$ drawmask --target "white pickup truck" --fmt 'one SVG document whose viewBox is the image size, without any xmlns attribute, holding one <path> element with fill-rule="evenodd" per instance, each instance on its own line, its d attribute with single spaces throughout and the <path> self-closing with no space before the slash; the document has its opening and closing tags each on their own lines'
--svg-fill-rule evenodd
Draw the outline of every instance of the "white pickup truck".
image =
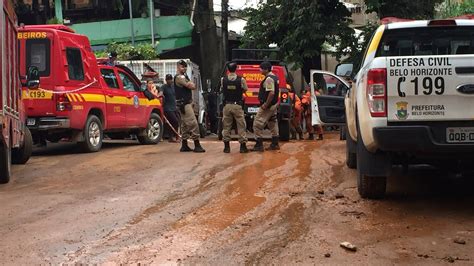
<svg viewBox="0 0 474 266">
<path fill-rule="evenodd" d="M 474 20 L 431 20 L 394 23 L 380 26 L 373 36 L 367 49 L 360 69 L 356 76 L 353 86 L 345 96 L 345 118 L 339 117 L 337 122 L 342 123 L 344 118 L 347 124 L 346 157 L 347 167 L 357 168 L 358 193 L 364 198 L 382 198 L 386 191 L 386 180 L 393 165 L 428 164 L 441 167 L 474 165 Z M 340 110 L 342 97 L 335 98 L 332 105 L 316 97 L 313 112 L 317 114 L 315 123 L 335 122 L 335 117 L 328 117 L 323 109 Z M 313 76 L 330 74 L 320 71 L 313 71 Z"/>
</svg>

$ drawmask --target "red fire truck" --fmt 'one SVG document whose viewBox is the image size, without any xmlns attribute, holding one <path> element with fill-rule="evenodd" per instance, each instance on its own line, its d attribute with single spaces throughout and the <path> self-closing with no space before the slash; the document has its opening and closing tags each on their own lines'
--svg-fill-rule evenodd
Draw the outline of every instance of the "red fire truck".
<svg viewBox="0 0 474 266">
<path fill-rule="evenodd" d="M 232 54 L 232 62 L 238 63 L 237 74 L 245 79 L 248 86 L 248 90 L 244 97 L 244 111 L 248 131 L 253 131 L 253 120 L 259 109 L 260 103 L 258 99 L 260 84 L 264 78 L 260 71 L 260 63 L 267 61 L 272 64 L 272 72 L 278 77 L 280 90 L 278 114 L 278 123 L 280 136 L 280 140 L 284 141 L 288 141 L 290 137 L 290 123 L 292 108 L 292 104 L 289 95 L 288 86 L 290 86 L 288 79 L 287 81 L 288 73 L 287 68 L 281 61 L 277 59 L 279 51 L 276 49 L 233 49 Z M 219 112 L 218 138 L 222 140 L 222 106 Z M 231 62 L 226 62 L 223 73 L 227 74 L 227 65 Z"/>
<path fill-rule="evenodd" d="M 11 163 L 24 164 L 29 160 L 32 150 L 32 141 L 30 132 L 24 124 L 24 109 L 21 99 L 21 87 L 18 64 L 17 25 L 17 19 L 14 11 L 12 1 L 0 0 L 0 24 L 1 30 L 0 47 L 1 51 L 0 56 L 0 83 L 1 87 L 0 94 L 0 127 L 1 131 L 0 152 L 0 183 L 9 183 L 11 172 Z M 38 77 L 35 68 L 30 68 L 28 75 L 27 86 L 32 88 L 38 85 Z"/>
<path fill-rule="evenodd" d="M 113 139 L 124 138 L 135 134 L 141 144 L 155 144 L 159 142 L 162 136 L 162 106 L 160 100 L 147 98 L 140 80 L 125 66 L 99 64 L 91 48 L 88 38 L 83 35 L 77 34 L 69 27 L 62 25 L 35 25 L 20 27 L 18 35 L 20 51 L 20 72 L 22 73 L 32 65 L 38 68 L 42 86 L 36 90 L 30 90 L 23 88 L 24 103 L 26 108 L 27 124 L 32 133 L 35 144 L 46 144 L 46 141 L 55 142 L 62 140 L 78 142 L 85 152 L 95 152 L 101 149 L 104 134 Z"/>
</svg>

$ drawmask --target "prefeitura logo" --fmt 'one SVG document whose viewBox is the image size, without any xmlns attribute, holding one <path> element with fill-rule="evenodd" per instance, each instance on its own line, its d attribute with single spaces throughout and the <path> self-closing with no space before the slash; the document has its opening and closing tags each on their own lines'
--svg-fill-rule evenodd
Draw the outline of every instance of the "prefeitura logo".
<svg viewBox="0 0 474 266">
<path fill-rule="evenodd" d="M 396 117 L 400 120 L 405 120 L 407 119 L 409 115 L 407 110 L 408 108 L 408 103 L 406 102 L 398 102 L 396 103 L 397 109 Z"/>
</svg>

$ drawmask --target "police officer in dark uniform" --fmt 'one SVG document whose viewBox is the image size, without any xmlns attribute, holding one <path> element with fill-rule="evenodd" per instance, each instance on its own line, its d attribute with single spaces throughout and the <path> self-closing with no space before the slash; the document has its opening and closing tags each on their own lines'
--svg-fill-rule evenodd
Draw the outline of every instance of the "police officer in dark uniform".
<svg viewBox="0 0 474 266">
<path fill-rule="evenodd" d="M 248 151 L 246 144 L 247 140 L 246 135 L 246 125 L 244 113 L 242 106 L 243 106 L 243 95 L 247 90 L 246 80 L 236 74 L 237 64 L 233 62 L 227 65 L 229 72 L 229 74 L 221 79 L 221 90 L 223 93 L 223 102 L 224 106 L 223 113 L 223 132 L 222 130 L 224 145 L 224 153 L 230 153 L 231 130 L 232 128 L 234 118 L 235 119 L 237 126 L 239 136 L 240 148 L 240 153 L 247 153 Z"/>
<path fill-rule="evenodd" d="M 177 73 L 174 78 L 174 83 L 176 95 L 176 100 L 181 116 L 181 123 L 182 143 L 181 152 L 190 152 L 192 151 L 200 153 L 205 151 L 200 144 L 199 137 L 200 139 L 199 128 L 192 104 L 192 90 L 196 90 L 196 85 L 192 82 L 190 80 L 186 74 L 187 64 L 184 60 L 180 60 L 177 64 Z M 194 150 L 188 146 L 188 140 L 189 138 L 193 139 L 195 146 Z"/>
</svg>

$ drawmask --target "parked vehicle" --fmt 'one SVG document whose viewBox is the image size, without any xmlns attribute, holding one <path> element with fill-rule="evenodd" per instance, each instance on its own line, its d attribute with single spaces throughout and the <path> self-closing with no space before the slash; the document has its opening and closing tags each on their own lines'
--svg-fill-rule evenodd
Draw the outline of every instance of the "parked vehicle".
<svg viewBox="0 0 474 266">
<path fill-rule="evenodd" d="M 205 137 L 209 128 L 209 123 L 207 111 L 207 106 L 205 98 L 206 91 L 204 89 L 202 85 L 200 70 L 197 64 L 188 59 L 183 59 L 188 63 L 187 74 L 191 81 L 196 84 L 197 89 L 193 91 L 193 95 L 194 111 L 198 121 L 201 138 Z M 160 74 L 158 78 L 160 85 L 165 83 L 164 79 L 167 74 L 175 75 L 177 71 L 177 62 L 182 59 L 168 59 L 166 60 L 148 60 L 126 61 L 120 61 L 119 63 L 124 65 L 131 69 L 140 79 L 148 70 L 147 65 Z"/>
<path fill-rule="evenodd" d="M 0 1 L 0 24 L 1 32 L 0 45 L 1 49 L 0 58 L 0 70 L 1 74 L 0 84 L 1 88 L 0 93 L 0 128 L 1 132 L 0 141 L 0 184 L 8 183 L 11 176 L 11 164 L 25 164 L 30 158 L 32 151 L 32 138 L 30 132 L 24 123 L 25 119 L 25 110 L 22 101 L 20 75 L 19 77 L 17 34 L 17 18 L 14 11 L 14 7 L 11 1 Z M 25 87 L 34 88 L 38 86 L 39 79 L 37 69 L 30 68 L 25 79 Z"/>
<path fill-rule="evenodd" d="M 111 66 L 98 64 L 87 37 L 76 33 L 71 29 L 63 25 L 36 25 L 21 27 L 18 32 L 20 52 L 20 71 L 22 75 L 29 67 L 34 66 L 38 68 L 41 82 L 41 88 L 30 90 L 23 86 L 24 101 L 27 116 L 26 123 L 32 133 L 35 144 L 46 144 L 46 141 L 57 142 L 61 140 L 74 141 L 78 142 L 86 152 L 95 152 L 101 149 L 103 139 L 105 134 L 112 138 L 123 138 L 135 134 L 141 144 L 155 144 L 160 141 L 163 129 L 162 116 L 162 105 L 158 99 L 149 100 L 144 94 L 140 80 L 125 66 Z"/>
<path fill-rule="evenodd" d="M 393 165 L 428 164 L 451 170 L 461 171 L 472 166 L 474 151 L 474 108 L 472 104 L 474 89 L 474 20 L 460 19 L 416 21 L 389 24 L 380 26 L 371 39 L 360 70 L 356 76 L 354 86 L 345 98 L 345 112 L 347 120 L 346 161 L 349 168 L 357 168 L 358 191 L 363 198 L 382 198 L 386 191 L 386 180 Z"/>
<path fill-rule="evenodd" d="M 280 92 L 279 99 L 278 120 L 280 140 L 288 141 L 290 137 L 290 123 L 292 108 L 292 104 L 289 95 L 288 86 L 290 86 L 288 79 L 288 72 L 285 65 L 278 60 L 276 55 L 279 50 L 269 49 L 233 49 L 232 62 L 236 62 L 238 66 L 236 73 L 246 79 L 248 90 L 244 97 L 244 110 L 247 126 L 247 130 L 253 132 L 253 121 L 259 109 L 260 103 L 258 99 L 258 95 L 260 84 L 265 78 L 260 71 L 260 63 L 267 61 L 273 65 L 272 72 L 278 77 L 279 81 Z M 218 132 L 219 139 L 222 139 L 222 106 L 218 116 L 219 125 Z M 231 62 L 227 62 L 222 72 L 222 76 L 227 75 L 227 65 Z"/>
</svg>

